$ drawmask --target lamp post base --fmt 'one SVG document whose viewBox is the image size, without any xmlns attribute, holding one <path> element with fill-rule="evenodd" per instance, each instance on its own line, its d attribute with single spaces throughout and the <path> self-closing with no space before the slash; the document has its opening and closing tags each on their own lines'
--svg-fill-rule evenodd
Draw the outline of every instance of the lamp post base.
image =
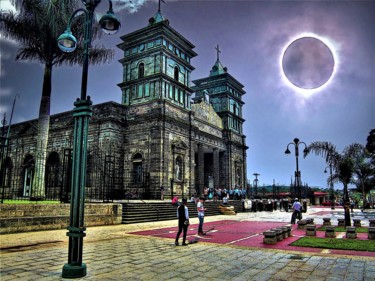
<svg viewBox="0 0 375 281">
<path fill-rule="evenodd" d="M 87 272 L 87 268 L 85 263 L 82 263 L 82 265 L 74 265 L 66 264 L 63 266 L 62 275 L 63 278 L 77 278 L 86 276 Z"/>
</svg>

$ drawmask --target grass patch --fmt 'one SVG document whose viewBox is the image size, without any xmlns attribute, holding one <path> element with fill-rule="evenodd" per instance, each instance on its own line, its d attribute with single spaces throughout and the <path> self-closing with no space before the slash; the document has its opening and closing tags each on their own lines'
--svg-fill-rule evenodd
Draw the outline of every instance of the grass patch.
<svg viewBox="0 0 375 281">
<path fill-rule="evenodd" d="M 44 200 L 37 201 L 23 200 L 16 200 L 4 199 L 4 204 L 60 204 L 60 201 Z"/>
<path fill-rule="evenodd" d="M 364 227 L 357 227 L 356 230 L 357 233 L 366 233 L 368 232 L 368 228 Z M 346 228 L 344 227 L 336 227 L 334 228 L 336 232 L 346 232 Z M 318 228 L 317 227 L 317 231 L 324 231 L 326 230 L 326 226 L 322 226 Z"/>
<path fill-rule="evenodd" d="M 334 249 L 347 250 L 366 251 L 375 252 L 375 244 L 373 240 L 358 240 L 330 238 L 307 237 L 303 237 L 296 241 L 291 244 L 292 246 L 307 247 L 317 248 Z"/>
</svg>

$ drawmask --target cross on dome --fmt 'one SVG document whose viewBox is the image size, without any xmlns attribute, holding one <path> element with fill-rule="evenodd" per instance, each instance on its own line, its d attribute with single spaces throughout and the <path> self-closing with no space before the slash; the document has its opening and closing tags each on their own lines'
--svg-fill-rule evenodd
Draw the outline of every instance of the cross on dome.
<svg viewBox="0 0 375 281">
<path fill-rule="evenodd" d="M 219 46 L 218 44 L 215 48 L 217 52 L 217 59 L 219 62 L 219 55 L 221 52 L 219 48 Z"/>
<path fill-rule="evenodd" d="M 162 11 L 161 10 L 161 2 L 165 3 L 165 1 L 163 0 L 159 0 L 158 3 L 158 12 Z"/>
</svg>

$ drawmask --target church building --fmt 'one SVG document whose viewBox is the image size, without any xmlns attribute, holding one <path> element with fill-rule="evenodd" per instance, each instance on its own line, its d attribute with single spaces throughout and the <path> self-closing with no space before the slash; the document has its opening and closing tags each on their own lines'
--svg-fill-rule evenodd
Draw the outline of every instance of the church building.
<svg viewBox="0 0 375 281">
<path fill-rule="evenodd" d="M 120 61 L 123 69 L 123 80 L 119 85 L 122 95 L 122 104 L 110 102 L 94 105 L 89 127 L 86 196 L 90 200 L 114 200 L 139 197 L 146 199 L 160 199 L 162 190 L 166 199 L 174 196 L 189 197 L 194 194 L 201 195 L 205 187 L 219 189 L 241 187 L 245 187 L 247 182 L 246 167 L 246 137 L 243 132 L 243 105 L 244 86 L 232 76 L 220 61 L 220 51 L 217 45 L 217 57 L 207 77 L 191 81 L 191 75 L 194 68 L 191 63 L 197 55 L 194 51 L 194 45 L 170 26 L 168 19 L 164 18 L 159 9 L 144 28 L 122 36 L 118 46 L 123 52 L 123 57 Z M 72 111 L 51 115 L 50 124 L 45 177 L 45 187 L 46 199 L 68 201 L 70 189 L 71 162 L 74 120 Z M 33 191 L 32 183 L 36 147 L 37 119 L 12 125 L 9 150 L 5 163 L 4 198 L 23 198 L 32 197 Z"/>
</svg>

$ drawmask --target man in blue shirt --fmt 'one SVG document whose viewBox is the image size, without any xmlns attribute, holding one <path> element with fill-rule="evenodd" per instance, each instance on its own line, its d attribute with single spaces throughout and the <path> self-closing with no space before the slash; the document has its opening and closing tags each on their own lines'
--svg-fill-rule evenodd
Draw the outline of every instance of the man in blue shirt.
<svg viewBox="0 0 375 281">
<path fill-rule="evenodd" d="M 292 208 L 293 210 L 291 222 L 291 224 L 295 224 L 296 219 L 297 217 L 299 221 L 301 218 L 301 205 L 299 201 L 298 202 L 298 198 L 295 198 Z"/>
</svg>

